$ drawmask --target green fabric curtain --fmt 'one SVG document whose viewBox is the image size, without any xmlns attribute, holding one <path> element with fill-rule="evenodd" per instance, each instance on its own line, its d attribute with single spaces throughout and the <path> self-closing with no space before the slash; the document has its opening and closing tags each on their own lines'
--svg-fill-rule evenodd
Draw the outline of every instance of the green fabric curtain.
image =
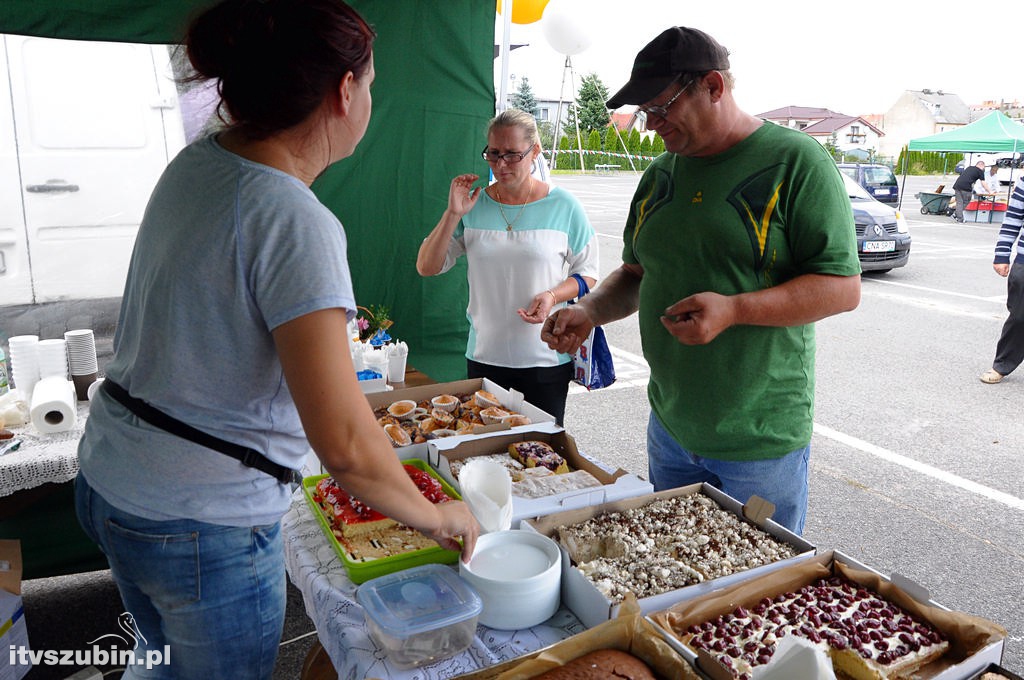
<svg viewBox="0 0 1024 680">
<path fill-rule="evenodd" d="M 910 140 L 908 147 L 910 151 L 982 152 L 998 152 L 1005 151 L 1012 152 L 1024 150 L 1024 126 L 1014 121 L 1001 112 L 994 111 L 983 118 L 968 125 L 926 137 Z"/>
<path fill-rule="evenodd" d="M 395 323 L 390 334 L 410 344 L 410 364 L 441 381 L 465 377 L 467 283 L 464 263 L 439 278 L 423 279 L 414 271 L 418 245 L 444 212 L 450 179 L 458 173 L 475 172 L 486 178 L 487 167 L 478 154 L 485 141 L 485 125 L 494 112 L 493 66 L 495 3 L 472 0 L 425 2 L 418 0 L 351 0 L 377 32 L 373 113 L 367 134 L 353 156 L 332 167 L 312 187 L 324 203 L 338 215 L 346 229 L 355 290 L 359 305 L 388 305 Z M 192 13 L 213 3 L 208 0 L 3 0 L 0 4 L 0 32 L 77 39 L 177 44 Z"/>
</svg>

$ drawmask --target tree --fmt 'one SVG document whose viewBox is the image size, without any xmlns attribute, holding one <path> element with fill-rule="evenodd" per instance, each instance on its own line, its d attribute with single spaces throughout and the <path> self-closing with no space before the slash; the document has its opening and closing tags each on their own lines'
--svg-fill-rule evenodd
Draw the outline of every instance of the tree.
<svg viewBox="0 0 1024 680">
<path fill-rule="evenodd" d="M 833 159 L 836 159 L 838 153 L 837 140 L 837 136 L 835 132 L 833 132 L 828 140 L 825 142 L 824 147 L 829 153 Z"/>
<path fill-rule="evenodd" d="M 600 152 L 602 149 L 601 133 L 594 128 L 586 138 L 584 144 L 584 150 L 592 152 Z M 586 153 L 584 156 L 585 165 L 587 169 L 593 169 L 596 164 L 606 162 L 599 153 Z"/>
<path fill-rule="evenodd" d="M 603 141 L 610 122 L 610 117 L 605 103 L 609 96 L 608 90 L 603 84 L 597 74 L 591 73 L 583 78 L 577 99 L 578 114 L 581 131 L 585 133 L 597 129 Z M 570 112 L 573 124 L 576 124 L 574 112 Z"/>
<path fill-rule="evenodd" d="M 639 152 L 640 156 L 645 157 L 640 160 L 638 165 L 638 169 L 644 169 L 650 165 L 651 161 L 646 158 L 652 156 L 652 142 L 650 137 L 644 136 L 640 143 Z"/>
<path fill-rule="evenodd" d="M 528 78 L 524 76 L 521 80 L 518 90 L 514 93 L 511 99 L 511 107 L 529 113 L 536 118 L 538 111 L 537 103 L 531 87 L 528 82 Z"/>
</svg>

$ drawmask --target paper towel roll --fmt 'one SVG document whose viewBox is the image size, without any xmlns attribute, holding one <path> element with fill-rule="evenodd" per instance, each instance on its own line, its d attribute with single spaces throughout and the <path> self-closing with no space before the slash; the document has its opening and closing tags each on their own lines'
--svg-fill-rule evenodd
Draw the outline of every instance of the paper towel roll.
<svg viewBox="0 0 1024 680">
<path fill-rule="evenodd" d="M 61 376 L 52 376 L 38 380 L 33 391 L 30 409 L 30 419 L 32 423 L 40 433 L 47 434 L 62 432 L 72 429 L 75 424 L 77 415 L 75 390 L 72 382 Z"/>
</svg>

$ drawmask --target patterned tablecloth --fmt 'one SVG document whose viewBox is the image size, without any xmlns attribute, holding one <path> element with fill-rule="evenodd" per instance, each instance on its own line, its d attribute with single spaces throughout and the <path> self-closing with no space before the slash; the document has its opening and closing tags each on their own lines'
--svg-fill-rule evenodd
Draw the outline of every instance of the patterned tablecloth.
<svg viewBox="0 0 1024 680">
<path fill-rule="evenodd" d="M 502 631 L 478 625 L 474 642 L 466 651 L 435 663 L 410 670 L 398 668 L 388 662 L 384 649 L 375 644 L 364 625 L 363 609 L 355 600 L 356 585 L 348 578 L 343 563 L 329 543 L 300 490 L 294 497 L 292 507 L 283 518 L 282 525 L 285 537 L 286 564 L 291 580 L 302 592 L 307 612 L 316 626 L 321 643 L 329 655 L 341 680 L 372 678 L 415 680 L 450 678 L 529 653 L 584 631 L 585 627 L 572 613 L 563 607 L 549 620 L 528 630 Z"/>
<path fill-rule="evenodd" d="M 0 497 L 9 495 L 49 483 L 63 483 L 75 479 L 79 469 L 77 453 L 78 443 L 82 435 L 89 412 L 89 402 L 83 401 L 77 403 L 76 423 L 73 428 L 65 432 L 50 434 L 41 434 L 31 423 L 9 428 L 21 442 L 18 449 L 0 455 Z"/>
</svg>

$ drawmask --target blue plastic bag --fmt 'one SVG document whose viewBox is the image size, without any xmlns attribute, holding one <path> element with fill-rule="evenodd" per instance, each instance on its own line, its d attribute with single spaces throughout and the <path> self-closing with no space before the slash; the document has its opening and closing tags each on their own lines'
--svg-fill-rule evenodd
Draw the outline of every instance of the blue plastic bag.
<svg viewBox="0 0 1024 680">
<path fill-rule="evenodd" d="M 600 326 L 596 326 L 574 355 L 574 381 L 590 390 L 604 388 L 614 383 L 616 378 L 612 357 L 603 330 Z M 578 299 L 589 293 L 589 288 L 585 280 L 578 274 L 573 274 L 579 287 Z"/>
</svg>

